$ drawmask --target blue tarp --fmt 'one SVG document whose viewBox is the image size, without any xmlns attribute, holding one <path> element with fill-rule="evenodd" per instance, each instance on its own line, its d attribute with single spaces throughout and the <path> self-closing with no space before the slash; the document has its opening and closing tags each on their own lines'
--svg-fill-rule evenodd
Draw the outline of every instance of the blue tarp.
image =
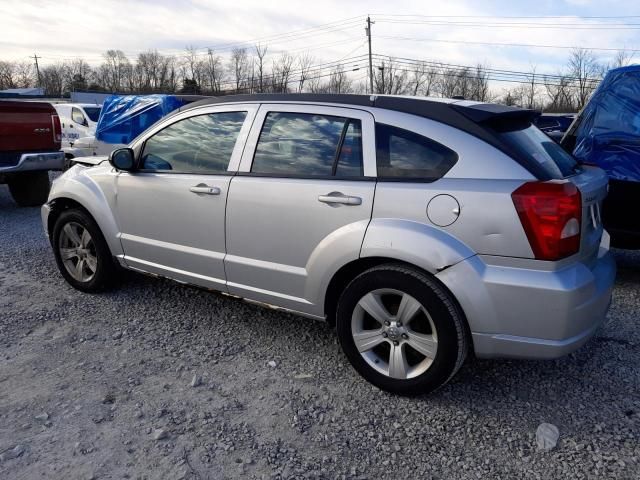
<svg viewBox="0 0 640 480">
<path fill-rule="evenodd" d="M 113 144 L 128 144 L 141 133 L 160 119 L 185 104 L 183 100 L 171 95 L 154 94 L 156 95 L 113 95 L 106 98 L 103 105 L 96 129 L 96 138 L 101 141 Z"/>
<path fill-rule="evenodd" d="M 610 70 L 581 113 L 581 121 L 576 132 L 576 143 L 573 154 L 578 160 L 596 164 L 605 170 L 612 179 L 640 182 L 640 64 Z"/>
</svg>

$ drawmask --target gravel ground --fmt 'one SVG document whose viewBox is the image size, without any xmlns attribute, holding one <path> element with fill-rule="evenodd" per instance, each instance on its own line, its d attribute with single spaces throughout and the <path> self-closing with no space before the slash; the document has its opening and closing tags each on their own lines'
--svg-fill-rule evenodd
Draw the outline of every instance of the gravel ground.
<svg viewBox="0 0 640 480">
<path fill-rule="evenodd" d="M 620 271 L 608 324 L 592 342 L 571 356 L 555 361 L 470 361 L 449 385 L 427 398 L 404 398 L 384 393 L 366 383 L 351 369 L 337 344 L 333 330 L 322 323 L 272 311 L 193 288 L 128 273 L 120 289 L 103 295 L 85 295 L 70 288 L 58 273 L 50 248 L 42 233 L 38 208 L 19 209 L 13 204 L 4 185 L 0 190 L 0 479 L 207 478 L 378 478 L 497 479 L 640 478 L 640 334 L 636 326 L 640 304 L 640 253 L 616 251 Z M 561 433 L 557 448 L 547 452 L 537 450 L 535 432 L 541 422 L 555 423 Z"/>
</svg>

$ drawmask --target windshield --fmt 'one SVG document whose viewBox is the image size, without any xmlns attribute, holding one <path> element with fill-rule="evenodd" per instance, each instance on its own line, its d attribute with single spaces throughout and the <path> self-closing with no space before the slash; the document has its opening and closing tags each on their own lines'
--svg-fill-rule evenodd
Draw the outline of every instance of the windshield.
<svg viewBox="0 0 640 480">
<path fill-rule="evenodd" d="M 560 146 L 536 127 L 531 125 L 522 129 L 498 132 L 498 135 L 507 143 L 521 154 L 539 163 L 551 178 L 558 179 L 567 177 L 575 173 L 577 161 Z"/>
<path fill-rule="evenodd" d="M 83 109 L 92 122 L 97 122 L 99 118 L 101 107 L 83 107 Z"/>
</svg>

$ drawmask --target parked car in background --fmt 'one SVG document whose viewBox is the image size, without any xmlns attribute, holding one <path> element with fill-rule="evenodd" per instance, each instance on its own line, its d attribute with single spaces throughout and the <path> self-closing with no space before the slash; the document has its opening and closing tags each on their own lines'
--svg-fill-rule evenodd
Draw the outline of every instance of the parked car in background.
<svg viewBox="0 0 640 480">
<path fill-rule="evenodd" d="M 67 103 L 54 104 L 54 106 L 60 118 L 62 130 L 62 146 L 63 150 L 73 146 L 77 139 L 95 135 L 96 128 L 101 109 L 101 105 L 89 104 Z"/>
<path fill-rule="evenodd" d="M 609 177 L 609 193 L 604 203 L 602 213 L 605 227 L 610 231 L 613 245 L 623 248 L 640 249 L 640 216 L 637 212 L 640 202 L 640 64 L 610 70 L 561 141 L 561 145 L 583 164 L 597 165 L 605 170 Z"/>
<path fill-rule="evenodd" d="M 559 142 L 572 123 L 576 116 L 577 115 L 571 113 L 567 114 L 563 113 L 543 113 L 534 120 L 534 124 L 551 138 L 556 141 Z"/>
<path fill-rule="evenodd" d="M 61 125 L 56 111 L 49 103 L 0 100 L 0 184 L 6 183 L 14 200 L 21 206 L 33 206 L 42 205 L 47 199 L 50 187 L 48 171 L 62 169 L 64 164 L 64 154 L 60 151 L 61 143 Z"/>
<path fill-rule="evenodd" d="M 251 95 L 199 101 L 165 118 L 109 158 L 90 158 L 92 166 L 77 165 L 55 181 L 48 203 L 42 209 L 42 219 L 62 276 L 76 289 L 96 293 L 114 282 L 116 265 L 197 285 L 329 322 L 336 327 L 341 347 L 356 370 L 373 384 L 390 391 L 409 394 L 430 392 L 450 379 L 470 353 L 479 357 L 556 358 L 582 346 L 595 332 L 607 313 L 616 269 L 597 212 L 606 194 L 607 178 L 600 168 L 580 165 L 532 124 L 533 111 L 476 102 L 381 96 L 329 95 Z"/>
</svg>

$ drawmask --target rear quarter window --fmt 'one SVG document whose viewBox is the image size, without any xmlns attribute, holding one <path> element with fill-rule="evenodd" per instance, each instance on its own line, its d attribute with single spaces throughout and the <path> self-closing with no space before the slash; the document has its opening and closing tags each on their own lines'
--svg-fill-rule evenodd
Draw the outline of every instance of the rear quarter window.
<svg viewBox="0 0 640 480">
<path fill-rule="evenodd" d="M 445 146 L 431 139 L 411 131 L 384 124 L 376 124 L 377 176 L 381 179 L 412 181 L 410 180 L 434 181 L 442 177 L 454 166 L 458 159 L 457 153 Z"/>
</svg>

